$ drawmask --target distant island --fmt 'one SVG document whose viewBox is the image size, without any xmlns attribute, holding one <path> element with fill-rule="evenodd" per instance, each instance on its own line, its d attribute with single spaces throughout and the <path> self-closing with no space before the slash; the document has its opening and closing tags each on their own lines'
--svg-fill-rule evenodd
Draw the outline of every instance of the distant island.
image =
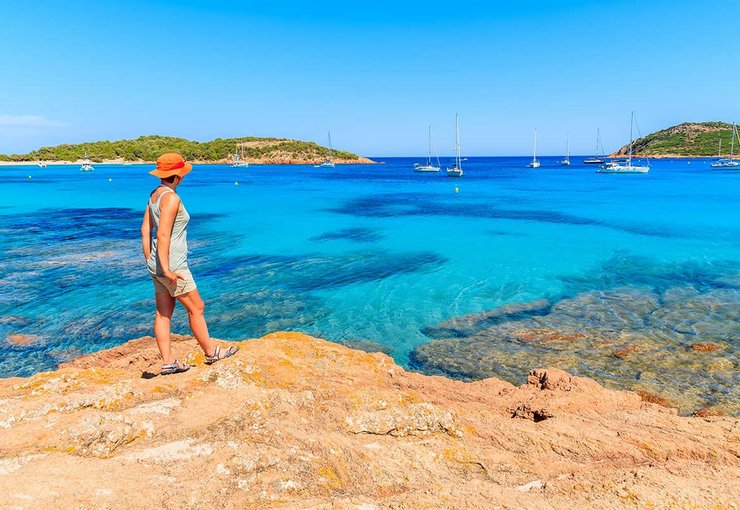
<svg viewBox="0 0 740 510">
<path fill-rule="evenodd" d="M 161 153 L 178 152 L 184 156 L 186 160 L 202 164 L 229 164 L 234 162 L 234 154 L 238 151 L 242 154 L 241 158 L 252 164 L 319 164 L 330 155 L 330 150 L 315 143 L 290 139 L 249 137 L 233 138 L 219 138 L 206 142 L 193 141 L 182 138 L 151 135 L 127 140 L 89 142 L 77 144 L 65 144 L 49 147 L 43 147 L 25 154 L 0 155 L 0 162 L 13 163 L 34 163 L 40 161 L 60 164 L 77 163 L 87 155 L 95 163 L 153 163 Z M 368 159 L 349 152 L 333 150 L 331 158 L 335 164 L 369 164 L 374 162 Z"/>
<path fill-rule="evenodd" d="M 674 157 L 709 157 L 717 155 L 720 139 L 722 140 L 722 152 L 725 156 L 729 155 L 732 135 L 732 124 L 721 122 L 704 122 L 696 123 L 686 122 L 653 133 L 636 140 L 633 145 L 633 155 L 640 157 L 669 158 Z M 628 154 L 629 146 L 627 144 L 616 152 L 612 153 L 609 157 L 621 157 Z M 736 139 L 736 155 L 740 150 L 740 145 Z"/>
</svg>

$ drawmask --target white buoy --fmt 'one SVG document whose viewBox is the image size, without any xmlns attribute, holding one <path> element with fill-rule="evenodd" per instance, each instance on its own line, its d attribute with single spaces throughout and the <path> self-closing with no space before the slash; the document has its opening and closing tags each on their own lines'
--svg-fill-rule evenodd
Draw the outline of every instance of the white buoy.
<svg viewBox="0 0 740 510">
<path fill-rule="evenodd" d="M 28 179 L 32 179 L 32 176 L 30 175 L 28 175 Z"/>
<path fill-rule="evenodd" d="M 235 186 L 238 186 L 239 184 L 238 180 L 237 182 L 236 180 L 234 183 Z"/>
<path fill-rule="evenodd" d="M 108 178 L 108 182 L 112 182 L 112 178 Z"/>
</svg>

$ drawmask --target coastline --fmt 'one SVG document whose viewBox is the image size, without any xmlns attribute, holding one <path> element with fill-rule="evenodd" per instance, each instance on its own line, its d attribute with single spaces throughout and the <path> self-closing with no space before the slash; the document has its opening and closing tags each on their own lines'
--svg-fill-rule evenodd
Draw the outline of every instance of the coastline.
<svg viewBox="0 0 740 510">
<path fill-rule="evenodd" d="M 637 153 L 633 153 L 633 158 L 644 159 L 714 159 L 718 157 L 717 155 L 705 155 L 701 156 L 691 155 L 666 154 L 650 155 L 646 155 Z M 606 156 L 609 158 L 620 158 L 627 157 L 628 153 L 615 152 Z M 736 155 L 731 159 L 740 159 L 740 156 Z M 729 158 L 729 155 L 721 157 Z"/>
<path fill-rule="evenodd" d="M 524 508 L 622 508 L 629 506 L 732 508 L 734 488 L 740 483 L 737 419 L 717 416 L 679 417 L 674 410 L 649 402 L 632 392 L 608 390 L 589 379 L 574 377 L 558 369 L 532 369 L 521 387 L 493 378 L 469 383 L 405 371 L 384 354 L 359 351 L 297 333 L 277 333 L 242 343 L 239 355 L 209 367 L 205 365 L 193 337 L 174 335 L 173 351 L 195 367 L 177 376 L 157 377 L 159 358 L 153 338 L 146 337 L 66 363 L 56 371 L 0 381 L 0 453 L 0 484 L 8 503 L 17 502 L 27 508 L 78 508 L 80 504 L 120 508 L 212 506 L 214 489 L 226 507 L 271 508 L 449 508 L 453 509 Z"/>
<path fill-rule="evenodd" d="M 299 159 L 286 157 L 275 157 L 258 159 L 246 158 L 245 161 L 250 165 L 312 165 L 321 164 L 324 160 L 320 158 Z M 360 157 L 356 160 L 350 159 L 332 159 L 333 163 L 339 165 L 372 164 L 378 163 L 365 157 Z M 192 160 L 191 163 L 199 165 L 232 165 L 234 160 L 222 159 L 220 160 Z M 73 161 L 51 160 L 43 160 L 40 162 L 55 166 L 78 166 L 82 164 L 82 160 Z M 0 166 L 38 166 L 39 161 L 0 161 Z M 111 160 L 93 161 L 93 164 L 104 165 L 124 165 L 124 160 L 118 159 Z M 126 165 L 155 165 L 156 161 L 137 160 L 135 161 L 125 161 Z"/>
</svg>

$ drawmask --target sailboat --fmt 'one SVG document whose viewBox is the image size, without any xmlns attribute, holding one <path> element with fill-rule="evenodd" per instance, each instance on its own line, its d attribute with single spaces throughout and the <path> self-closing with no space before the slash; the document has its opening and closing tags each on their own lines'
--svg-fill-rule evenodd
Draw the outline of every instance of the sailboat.
<svg viewBox="0 0 740 510">
<path fill-rule="evenodd" d="M 89 172 L 94 171 L 94 168 L 88 156 L 87 151 L 85 151 L 84 158 L 82 161 L 82 166 L 81 164 L 80 170 L 84 172 Z"/>
<path fill-rule="evenodd" d="M 598 173 L 648 173 L 649 169 L 649 165 L 633 165 L 633 161 L 632 148 L 634 140 L 633 137 L 634 113 L 633 111 L 631 115 L 630 140 L 628 153 L 628 157 L 625 164 L 620 161 L 609 162 L 595 171 Z"/>
<path fill-rule="evenodd" d="M 533 159 L 528 165 L 529 168 L 539 168 L 540 166 L 540 161 L 536 158 L 537 136 L 537 130 L 535 127 L 534 134 L 534 142 Z"/>
<path fill-rule="evenodd" d="M 429 139 L 428 156 L 426 164 L 423 165 L 419 163 L 414 163 L 414 172 L 440 172 L 440 165 L 439 158 L 437 155 L 437 166 L 432 165 L 432 143 L 431 124 L 428 129 L 429 129 Z"/>
<path fill-rule="evenodd" d="M 711 167 L 718 168 L 736 167 L 740 165 L 738 162 L 733 159 L 734 153 L 734 141 L 736 134 L 736 127 L 734 123 L 732 127 L 731 149 L 729 158 L 721 158 L 721 137 L 719 143 L 718 159 L 711 163 Z"/>
<path fill-rule="evenodd" d="M 560 161 L 560 165 L 565 166 L 570 166 L 569 151 L 569 131 L 566 136 L 566 154 L 564 159 Z"/>
<path fill-rule="evenodd" d="M 315 165 L 316 168 L 333 168 L 335 165 L 331 159 L 333 151 L 332 146 L 331 137 L 331 133 L 329 130 L 328 135 L 328 145 L 329 153 L 326 159 L 319 165 Z"/>
<path fill-rule="evenodd" d="M 247 161 L 245 160 L 243 150 L 243 145 L 238 145 L 238 150 L 235 149 L 234 158 L 234 163 L 230 166 L 235 167 L 248 167 L 249 165 Z"/>
<path fill-rule="evenodd" d="M 455 157 L 455 162 L 452 168 L 446 168 L 448 178 L 449 177 L 461 177 L 463 174 L 461 155 L 460 141 L 459 130 L 459 114 L 456 114 L 456 134 Z"/>
<path fill-rule="evenodd" d="M 601 165 L 605 163 L 603 157 L 599 155 L 604 153 L 603 147 L 600 136 L 600 131 L 597 127 L 596 150 L 596 156 L 591 157 L 584 159 L 584 164 L 597 164 Z"/>
</svg>

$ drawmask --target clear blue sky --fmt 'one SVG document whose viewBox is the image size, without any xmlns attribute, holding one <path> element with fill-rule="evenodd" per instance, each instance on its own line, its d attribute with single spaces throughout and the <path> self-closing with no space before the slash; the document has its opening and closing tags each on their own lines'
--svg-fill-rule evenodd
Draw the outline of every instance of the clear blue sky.
<svg viewBox="0 0 740 510">
<path fill-rule="evenodd" d="M 709 2 L 667 0 L 485 1 L 276 1 L 42 1 L 6 0 L 0 8 L 0 153 L 19 152 L 50 144 L 162 134 L 201 140 L 244 135 L 291 137 L 325 143 L 330 128 L 335 146 L 367 155 L 415 155 L 426 151 L 426 125 L 433 124 L 438 152 L 448 155 L 453 145 L 455 112 L 460 112 L 463 150 L 466 155 L 530 154 L 533 128 L 538 127 L 541 154 L 564 153 L 566 130 L 570 130 L 572 153 L 591 153 L 597 126 L 609 151 L 627 142 L 630 110 L 635 110 L 643 133 L 686 120 L 740 120 L 740 44 L 739 40 L 740 2 L 731 0 Z"/>
</svg>

